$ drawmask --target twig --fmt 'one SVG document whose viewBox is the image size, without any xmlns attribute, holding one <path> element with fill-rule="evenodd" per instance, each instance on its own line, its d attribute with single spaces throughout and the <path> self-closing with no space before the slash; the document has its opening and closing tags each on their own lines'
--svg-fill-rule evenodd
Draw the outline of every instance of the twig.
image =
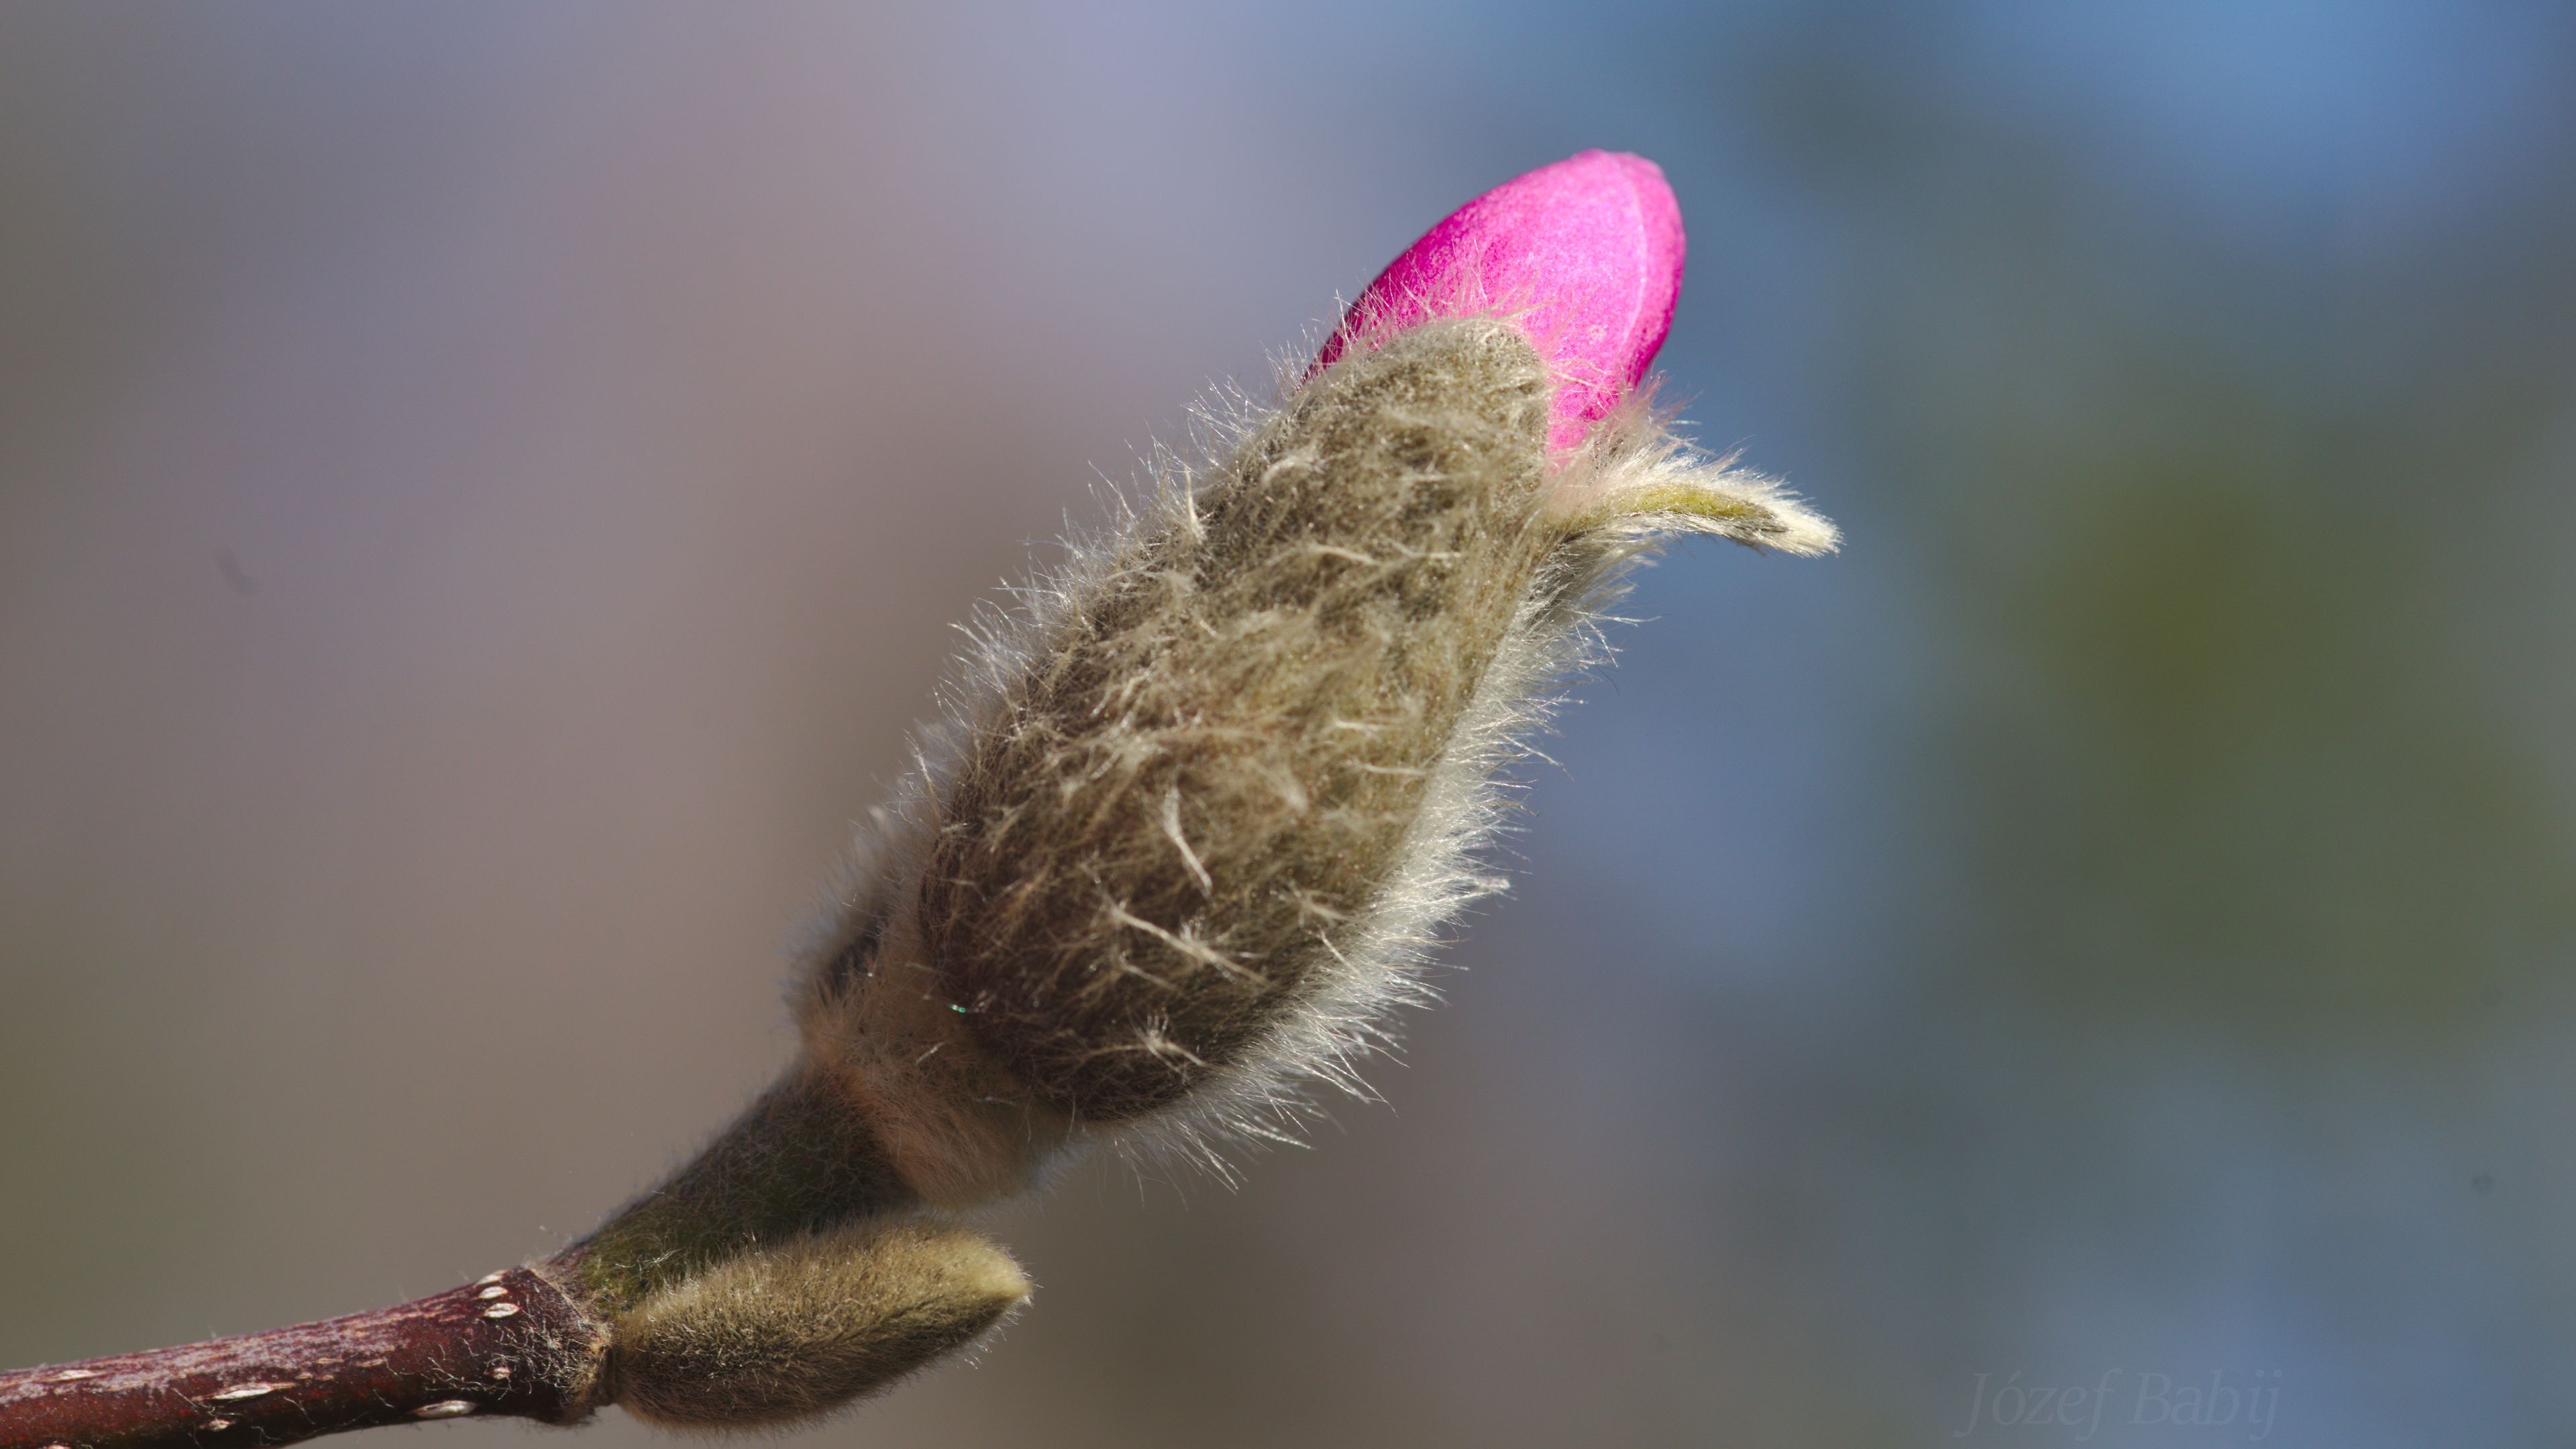
<svg viewBox="0 0 2576 1449">
<path fill-rule="evenodd" d="M 598 1330 L 565 1293 L 536 1272 L 516 1267 L 460 1288 L 392 1307 L 255 1334 L 0 1374 L 0 1449 L 252 1449 L 357 1428 L 495 1414 L 566 1423 L 590 1412 L 590 1381 L 602 1347 Z"/>
</svg>

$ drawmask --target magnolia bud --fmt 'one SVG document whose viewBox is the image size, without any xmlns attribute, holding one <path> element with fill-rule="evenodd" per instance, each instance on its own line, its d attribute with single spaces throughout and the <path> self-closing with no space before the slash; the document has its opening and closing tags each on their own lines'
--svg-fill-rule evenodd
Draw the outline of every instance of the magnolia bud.
<svg viewBox="0 0 2576 1449">
<path fill-rule="evenodd" d="M 869 841 L 866 873 L 798 999 L 811 1064 L 836 1078 L 877 1125 L 905 1179 L 935 1201 L 959 1204 L 1022 1186 L 1046 1151 L 1078 1130 L 1249 1127 L 1305 1073 L 1335 1074 L 1373 1039 L 1387 1004 L 1420 994 L 1412 971 L 1455 910 L 1486 888 L 1474 858 L 1496 819 L 1493 776 L 1548 707 L 1543 687 L 1586 656 L 1596 598 L 1616 570 L 1665 532 L 1703 531 L 1801 552 L 1829 545 L 1831 531 L 1772 487 L 1689 455 L 1632 401 L 1568 458 L 1549 455 L 1552 371 L 1518 327 L 1495 319 L 1436 319 L 1344 353 L 1204 472 L 1167 480 L 1155 508 L 1032 591 L 1025 612 L 990 640 L 924 766 Z"/>
</svg>

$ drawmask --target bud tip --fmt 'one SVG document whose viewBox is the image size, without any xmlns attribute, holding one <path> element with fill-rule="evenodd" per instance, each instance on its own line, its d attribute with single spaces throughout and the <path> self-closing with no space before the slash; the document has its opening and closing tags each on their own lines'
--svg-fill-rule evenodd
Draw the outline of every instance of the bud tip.
<svg viewBox="0 0 2576 1449">
<path fill-rule="evenodd" d="M 1669 331 L 1683 271 L 1685 243 L 1678 205 L 1658 166 L 1639 155 L 1587 150 L 1504 183 L 1469 202 L 1430 229 L 1371 282 L 1318 355 L 1317 369 L 1330 364 L 1357 338 L 1411 327 L 1430 318 L 1507 310 L 1542 352 L 1558 380 L 1551 418 L 1550 445 L 1561 452 L 1579 443 L 1590 424 L 1608 414 L 1640 381 Z"/>
</svg>

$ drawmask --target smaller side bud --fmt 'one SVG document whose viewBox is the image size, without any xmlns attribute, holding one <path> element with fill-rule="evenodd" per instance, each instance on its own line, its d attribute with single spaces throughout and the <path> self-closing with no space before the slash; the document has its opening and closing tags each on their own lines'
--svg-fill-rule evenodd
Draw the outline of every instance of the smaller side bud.
<svg viewBox="0 0 2576 1449">
<path fill-rule="evenodd" d="M 976 1339 L 1027 1297 L 1031 1285 L 1009 1253 L 972 1231 L 924 1218 L 814 1235 L 745 1254 L 651 1294 L 612 1325 L 608 1375 L 610 1398 L 640 1418 L 666 1426 L 704 1428 L 779 1427 L 821 1416 Z"/>
</svg>

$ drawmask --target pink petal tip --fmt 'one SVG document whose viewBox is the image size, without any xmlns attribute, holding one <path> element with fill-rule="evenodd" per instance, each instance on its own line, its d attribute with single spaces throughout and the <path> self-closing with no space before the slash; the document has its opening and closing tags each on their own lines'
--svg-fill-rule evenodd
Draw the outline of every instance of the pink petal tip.
<svg viewBox="0 0 2576 1449">
<path fill-rule="evenodd" d="M 1677 203 L 1658 166 L 1637 155 L 1588 150 L 1503 183 L 1450 214 L 1386 267 L 1353 304 L 1317 357 L 1317 370 L 1334 361 L 1356 338 L 1379 337 L 1436 317 L 1483 314 L 1507 315 L 1527 333 L 1559 377 L 1549 441 L 1558 451 L 1571 448 L 1639 383 L 1668 333 L 1684 266 L 1684 235 Z"/>
</svg>

